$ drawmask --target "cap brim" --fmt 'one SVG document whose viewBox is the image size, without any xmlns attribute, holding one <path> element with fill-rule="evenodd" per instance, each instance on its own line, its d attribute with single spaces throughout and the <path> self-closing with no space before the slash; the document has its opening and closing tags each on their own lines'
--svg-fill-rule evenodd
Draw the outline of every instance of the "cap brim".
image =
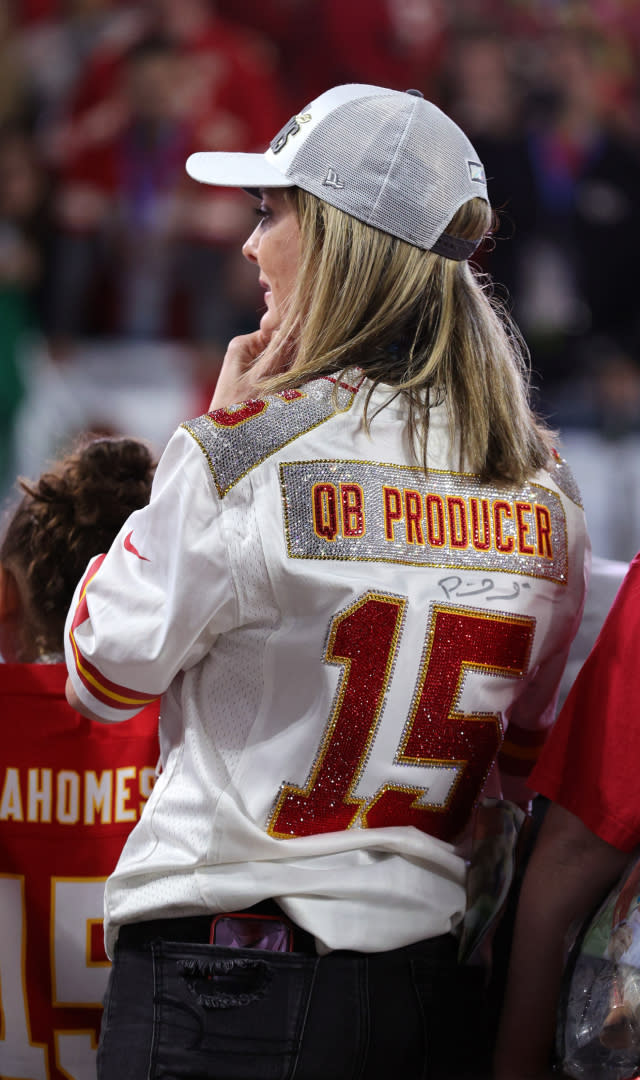
<svg viewBox="0 0 640 1080">
<path fill-rule="evenodd" d="M 198 152 L 191 155 L 186 162 L 186 171 L 194 180 L 211 185 L 255 189 L 275 187 L 293 187 L 294 183 L 266 160 L 263 154 L 219 152 Z"/>
</svg>

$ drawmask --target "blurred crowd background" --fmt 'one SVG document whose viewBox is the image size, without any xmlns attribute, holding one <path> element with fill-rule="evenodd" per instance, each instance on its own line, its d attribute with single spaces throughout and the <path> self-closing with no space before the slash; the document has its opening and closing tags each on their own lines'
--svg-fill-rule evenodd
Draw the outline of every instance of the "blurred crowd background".
<svg viewBox="0 0 640 1080">
<path fill-rule="evenodd" d="M 228 338 L 255 328 L 262 303 L 254 269 L 243 261 L 239 248 L 256 219 L 246 194 L 198 185 L 184 173 L 185 158 L 195 149 L 262 150 L 291 115 L 332 84 L 353 81 L 419 89 L 453 116 L 470 135 L 485 165 L 498 224 L 478 258 L 530 345 L 537 404 L 561 434 L 561 446 L 581 484 L 596 553 L 628 560 L 640 546 L 640 307 L 636 300 L 640 223 L 640 2 L 634 0 L 150 0 L 4 0 L 0 6 L 0 496 L 8 493 L 17 475 L 34 475 L 82 429 L 146 436 L 159 452 L 177 423 L 206 409 Z"/>
</svg>

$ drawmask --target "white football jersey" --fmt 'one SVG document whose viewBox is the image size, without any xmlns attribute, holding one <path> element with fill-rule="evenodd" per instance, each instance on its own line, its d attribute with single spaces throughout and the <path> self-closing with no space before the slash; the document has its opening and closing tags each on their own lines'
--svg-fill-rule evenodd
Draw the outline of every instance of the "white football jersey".
<svg viewBox="0 0 640 1080">
<path fill-rule="evenodd" d="M 450 447 L 445 406 L 431 409 L 427 474 L 415 463 L 406 438 L 407 404 L 379 388 L 369 402 L 370 433 L 362 420 L 367 381 L 358 388 L 323 377 L 299 389 L 214 412 L 184 424 L 172 438 L 158 467 L 150 504 L 130 517 L 108 554 L 94 561 L 76 593 L 66 627 L 67 662 L 78 697 L 106 721 L 121 721 L 161 694 L 162 773 L 106 887 L 106 919 L 109 950 L 123 922 L 240 909 L 270 897 L 316 938 L 319 949 L 386 950 L 447 932 L 459 923 L 465 907 L 465 847 L 475 804 L 483 794 L 527 801 L 525 779 L 552 721 L 556 690 L 582 608 L 588 545 L 579 494 L 564 461 L 519 487 L 488 484 L 460 469 L 457 449 Z"/>
</svg>

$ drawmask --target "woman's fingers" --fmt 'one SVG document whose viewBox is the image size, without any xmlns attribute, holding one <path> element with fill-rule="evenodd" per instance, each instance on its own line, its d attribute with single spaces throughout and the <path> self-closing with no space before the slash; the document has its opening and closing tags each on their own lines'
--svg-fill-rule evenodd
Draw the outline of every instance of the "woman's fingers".
<svg viewBox="0 0 640 1080">
<path fill-rule="evenodd" d="M 237 336 L 229 342 L 212 399 L 208 410 L 227 407 L 256 396 L 259 392 L 262 381 L 283 371 L 288 367 L 290 351 L 282 344 L 278 344 L 272 340 L 277 331 L 265 330 L 262 326 L 259 330 L 247 335 Z"/>
<path fill-rule="evenodd" d="M 264 372 L 259 370 L 260 364 L 256 365 L 256 360 L 265 349 L 269 339 L 261 329 L 250 334 L 236 337 L 229 342 L 209 409 L 223 408 L 251 397 L 259 378 Z"/>
</svg>

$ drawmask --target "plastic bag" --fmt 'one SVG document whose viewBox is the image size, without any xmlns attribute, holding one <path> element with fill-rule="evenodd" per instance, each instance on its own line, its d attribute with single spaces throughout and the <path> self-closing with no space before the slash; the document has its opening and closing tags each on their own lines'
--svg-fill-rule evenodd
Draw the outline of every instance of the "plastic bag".
<svg viewBox="0 0 640 1080">
<path fill-rule="evenodd" d="M 458 960 L 460 964 L 483 964 L 488 970 L 491 965 L 491 942 L 503 912 L 514 877 L 518 837 L 526 817 L 525 812 L 512 802 L 487 798 L 477 807 L 474 821 L 472 849 L 467 876 L 467 903 L 459 945 Z"/>
<path fill-rule="evenodd" d="M 640 859 L 637 859 L 581 931 L 569 953 L 560 1004 L 556 1047 L 557 1057 L 566 1075 L 583 1080 L 640 1080 Z"/>
</svg>

